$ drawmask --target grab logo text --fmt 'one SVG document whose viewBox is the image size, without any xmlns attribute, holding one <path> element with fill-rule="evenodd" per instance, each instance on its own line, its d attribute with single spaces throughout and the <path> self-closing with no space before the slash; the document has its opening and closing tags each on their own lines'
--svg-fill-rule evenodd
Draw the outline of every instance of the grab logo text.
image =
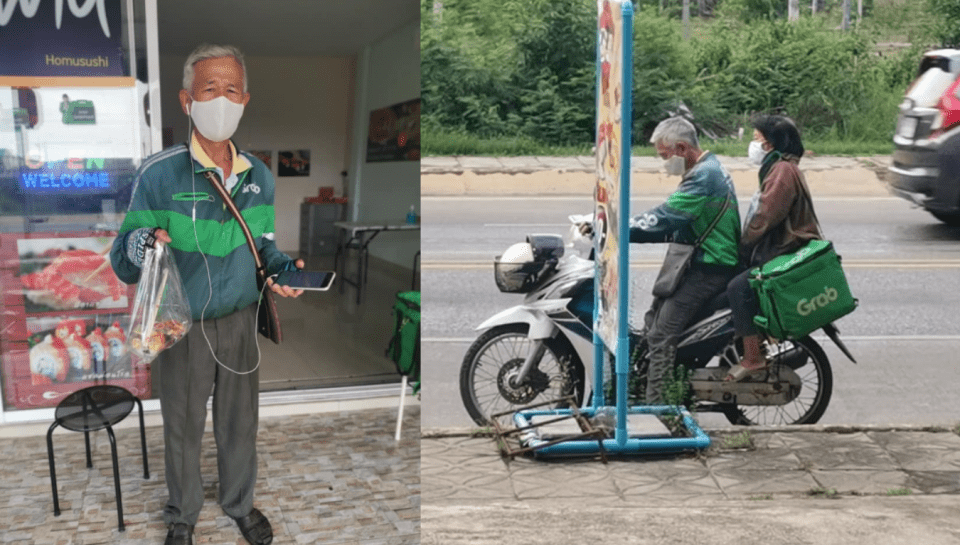
<svg viewBox="0 0 960 545">
<path fill-rule="evenodd" d="M 825 287 L 823 292 L 809 299 L 804 298 L 799 300 L 796 309 L 798 314 L 802 316 L 807 316 L 817 310 L 825 307 L 838 299 L 838 293 L 835 288 Z"/>
</svg>

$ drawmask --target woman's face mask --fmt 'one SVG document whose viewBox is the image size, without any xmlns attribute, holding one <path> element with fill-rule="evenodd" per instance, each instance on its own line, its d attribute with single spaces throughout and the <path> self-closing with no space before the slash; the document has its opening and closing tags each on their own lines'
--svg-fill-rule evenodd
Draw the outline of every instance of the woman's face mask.
<svg viewBox="0 0 960 545">
<path fill-rule="evenodd" d="M 244 110 L 244 105 L 233 102 L 224 96 L 201 102 L 195 100 L 189 105 L 190 115 L 201 135 L 214 142 L 220 142 L 229 139 L 236 130 Z"/>
<path fill-rule="evenodd" d="M 756 140 L 750 142 L 748 149 L 748 158 L 750 162 L 756 165 L 761 165 L 768 152 L 763 149 L 763 144 Z"/>
</svg>

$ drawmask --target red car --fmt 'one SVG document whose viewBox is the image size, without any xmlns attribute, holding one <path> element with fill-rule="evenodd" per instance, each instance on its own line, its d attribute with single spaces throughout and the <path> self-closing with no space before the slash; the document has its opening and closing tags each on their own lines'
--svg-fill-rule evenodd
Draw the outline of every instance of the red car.
<svg viewBox="0 0 960 545">
<path fill-rule="evenodd" d="M 960 49 L 943 49 L 929 52 L 923 55 L 917 77 L 907 90 L 900 109 L 894 140 L 895 147 L 890 172 L 889 186 L 893 193 L 920 206 L 948 225 L 960 225 Z"/>
</svg>

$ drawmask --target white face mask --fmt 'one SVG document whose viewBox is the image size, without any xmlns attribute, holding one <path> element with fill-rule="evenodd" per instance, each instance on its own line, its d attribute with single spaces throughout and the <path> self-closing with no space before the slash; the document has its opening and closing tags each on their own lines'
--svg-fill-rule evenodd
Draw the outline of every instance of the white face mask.
<svg viewBox="0 0 960 545">
<path fill-rule="evenodd" d="M 663 164 L 667 174 L 673 176 L 678 176 L 683 175 L 686 170 L 686 162 L 684 157 L 676 155 L 664 160 Z"/>
<path fill-rule="evenodd" d="M 203 102 L 194 100 L 188 107 L 192 119 L 201 135 L 214 142 L 220 142 L 229 139 L 236 130 L 244 110 L 244 105 L 235 103 L 224 96 L 222 96 Z"/>
<path fill-rule="evenodd" d="M 749 143 L 748 150 L 748 159 L 754 164 L 761 165 L 768 152 L 763 149 L 761 142 L 754 140 Z"/>
</svg>

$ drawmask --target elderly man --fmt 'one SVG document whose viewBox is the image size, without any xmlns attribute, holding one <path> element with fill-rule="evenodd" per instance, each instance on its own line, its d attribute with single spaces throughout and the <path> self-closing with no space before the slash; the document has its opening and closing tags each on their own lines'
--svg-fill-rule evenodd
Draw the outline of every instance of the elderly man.
<svg viewBox="0 0 960 545">
<path fill-rule="evenodd" d="M 649 347 L 649 368 L 645 403 L 653 405 L 664 404 L 663 385 L 666 376 L 671 373 L 675 363 L 679 335 L 702 306 L 723 290 L 736 272 L 740 231 L 740 218 L 732 179 L 712 153 L 700 149 L 695 127 L 688 121 L 678 116 L 663 121 L 656 127 L 651 139 L 669 175 L 681 175 L 680 184 L 664 203 L 632 218 L 630 226 L 630 242 L 667 242 L 693 244 L 706 232 L 706 236 L 695 253 L 691 265 L 683 275 L 672 293 L 655 293 L 653 303 L 645 316 L 644 335 Z"/>
<path fill-rule="evenodd" d="M 253 504 L 257 470 L 256 439 L 258 427 L 259 359 L 256 329 L 257 304 L 260 296 L 256 285 L 254 260 L 240 227 L 210 183 L 223 184 L 244 216 L 269 274 L 304 266 L 278 250 L 274 241 L 274 181 L 268 167 L 251 155 L 239 151 L 230 139 L 250 98 L 244 61 L 240 51 L 231 46 L 201 45 L 185 61 L 183 87 L 178 96 L 184 113 L 191 118 L 193 127 L 187 143 L 168 148 L 146 159 L 137 173 L 130 207 L 111 251 L 111 263 L 119 278 L 126 283 L 138 282 L 146 249 L 161 240 L 173 252 L 192 310 L 194 325 L 186 337 L 157 358 L 165 450 L 165 473 L 169 496 L 163 515 L 168 527 L 166 545 L 193 544 L 193 530 L 203 505 L 204 493 L 200 470 L 200 452 L 208 399 L 213 393 L 213 428 L 217 445 L 219 478 L 218 499 L 223 510 L 236 521 L 243 536 L 252 545 L 272 543 L 272 526 Z M 302 292 L 267 282 L 276 294 L 296 297 Z M 214 173 L 214 183 L 205 176 Z"/>
</svg>

